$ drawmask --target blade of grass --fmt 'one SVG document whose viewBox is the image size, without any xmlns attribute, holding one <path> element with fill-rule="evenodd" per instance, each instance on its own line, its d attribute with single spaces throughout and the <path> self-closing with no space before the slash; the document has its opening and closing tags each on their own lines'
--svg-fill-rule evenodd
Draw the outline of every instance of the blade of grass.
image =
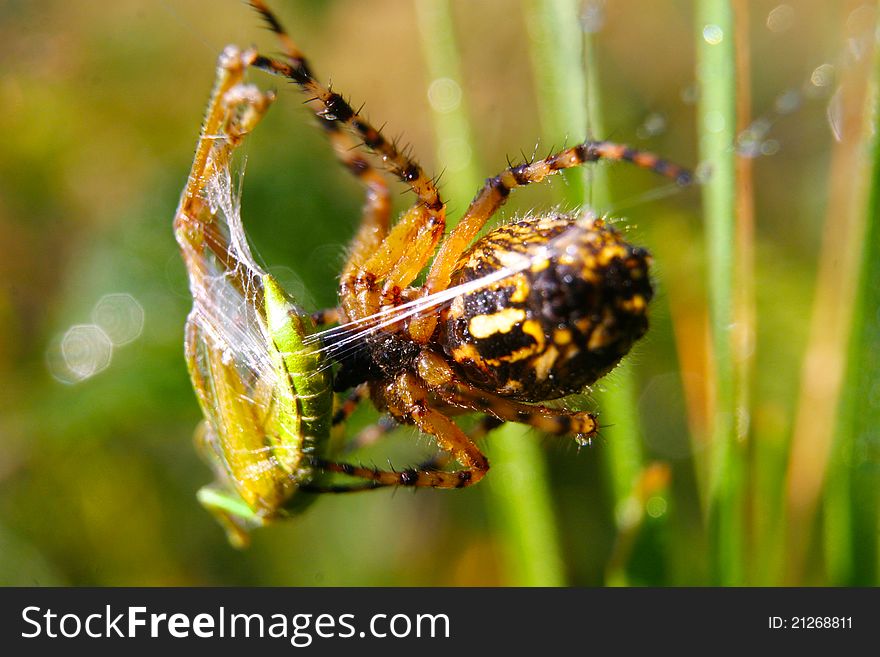
<svg viewBox="0 0 880 657">
<path fill-rule="evenodd" d="M 487 480 L 492 517 L 499 531 L 505 574 L 510 585 L 525 586 L 561 586 L 565 584 L 564 569 L 543 454 L 534 436 L 515 425 L 504 425 L 490 434 L 492 471 Z M 471 148 L 473 142 L 467 114 L 462 104 L 444 106 L 435 102 L 432 113 L 441 164 L 446 164 L 445 189 L 453 205 L 464 208 L 481 182 L 474 156 L 464 166 L 442 161 L 458 148 Z M 461 90 L 461 79 L 458 54 L 448 0 L 417 0 L 416 4 L 420 33 L 429 76 L 435 82 L 441 80 L 453 89 Z M 450 144 L 454 147 L 444 153 Z"/>
<path fill-rule="evenodd" d="M 735 439 L 747 453 L 742 456 L 750 462 L 744 468 L 760 466 L 755 461 L 759 454 L 754 445 L 748 442 L 752 409 L 751 396 L 756 334 L 755 251 L 755 229 L 752 158 L 736 157 L 736 220 L 735 230 L 736 250 L 734 268 L 734 321 L 732 337 L 732 355 L 735 372 Z M 751 122 L 751 63 L 749 33 L 750 17 L 748 0 L 733 0 L 735 34 L 734 38 L 736 77 L 736 129 L 738 135 L 743 134 Z M 752 522 L 754 515 L 752 511 L 763 514 L 768 511 L 760 506 L 750 510 L 747 520 L 750 525 L 748 535 L 754 537 L 758 522 Z M 750 487 L 752 482 L 745 479 L 754 469 L 743 472 L 743 488 Z M 750 582 L 754 581 L 754 570 L 743 574 Z"/>
<path fill-rule="evenodd" d="M 645 465 L 637 398 L 637 376 L 632 361 L 625 359 L 614 371 L 609 386 L 597 395 L 601 410 L 615 425 L 605 430 L 607 441 L 603 442 L 601 453 L 612 493 L 615 522 L 618 535 L 614 549 L 608 560 L 605 576 L 606 584 L 621 586 L 629 583 L 626 569 L 634 542 L 645 516 L 644 499 L 637 495 L 637 489 Z M 592 32 L 584 32 L 584 66 L 587 83 L 587 121 L 589 137 L 603 137 L 606 133 L 601 105 L 601 87 L 595 40 Z M 588 170 L 590 202 L 598 209 L 611 206 L 611 195 L 607 172 L 603 166 Z"/>
<path fill-rule="evenodd" d="M 877 467 L 880 419 L 880 400 L 877 383 L 880 379 L 880 138 L 880 49 L 875 46 L 873 70 L 870 76 L 866 110 L 867 119 L 863 132 L 865 139 L 865 155 L 862 174 L 868 183 L 864 206 L 861 210 L 862 224 L 854 240 L 860 247 L 856 290 L 846 368 L 824 503 L 824 541 L 829 583 L 838 586 L 876 586 L 878 582 L 878 522 L 880 518 L 880 471 Z"/>
<path fill-rule="evenodd" d="M 531 58 L 540 118 L 545 138 L 553 140 L 553 147 L 558 148 L 567 141 L 582 141 L 585 137 L 584 132 L 588 126 L 586 84 L 583 66 L 583 34 L 580 28 L 578 0 L 527 0 L 524 5 L 525 20 L 529 35 Z M 586 198 L 586 170 L 571 169 L 564 172 L 566 200 L 577 207 L 583 206 Z"/>
<path fill-rule="evenodd" d="M 532 60 L 543 133 L 551 139 L 571 142 L 604 135 L 599 77 L 594 40 L 591 34 L 583 31 L 579 17 L 581 3 L 577 0 L 532 0 L 525 5 L 527 23 L 530 35 Z M 603 430 L 601 454 L 613 502 L 616 527 L 619 535 L 609 559 L 606 574 L 606 584 L 623 585 L 628 583 L 626 568 L 632 544 L 644 517 L 644 507 L 635 492 L 644 466 L 636 398 L 636 379 L 631 364 L 626 361 L 615 369 L 609 387 L 597 395 L 603 416 L 611 418 L 614 426 Z M 606 169 L 600 165 L 579 171 L 572 170 L 565 187 L 566 199 L 580 208 L 591 202 L 598 210 L 610 206 L 611 198 Z"/>
<path fill-rule="evenodd" d="M 814 571 L 808 565 L 816 515 L 828 472 L 851 326 L 864 220 L 863 206 L 866 166 L 862 157 L 866 83 L 870 62 L 865 58 L 845 71 L 840 89 L 841 139 L 834 145 L 829 176 L 829 191 L 808 340 L 803 359 L 797 413 L 794 426 L 786 479 L 785 524 L 786 583 L 792 585 L 813 584 L 817 582 L 803 579 Z M 836 516 L 829 521 L 843 523 L 846 516 Z M 853 446 L 850 436 L 840 449 Z"/>
<path fill-rule="evenodd" d="M 432 119 L 435 136 L 437 157 L 443 171 L 443 194 L 454 207 L 465 208 L 482 181 L 478 160 L 473 151 L 474 139 L 463 96 L 461 71 L 452 18 L 448 0 L 416 0 L 416 9 L 423 53 L 430 82 L 428 95 L 432 111 Z"/>
<path fill-rule="evenodd" d="M 696 21 L 698 64 L 697 77 L 700 90 L 698 113 L 701 161 L 710 168 L 710 178 L 703 186 L 703 211 L 705 216 L 708 263 L 710 326 L 714 359 L 714 379 L 711 383 L 716 401 L 714 417 L 710 419 L 712 436 L 708 497 L 708 515 L 713 583 L 721 585 L 744 584 L 744 466 L 742 445 L 737 442 L 734 422 L 737 399 L 732 341 L 735 232 L 735 186 L 734 145 L 736 124 L 734 23 L 732 10 L 727 0 L 698 0 Z"/>
</svg>

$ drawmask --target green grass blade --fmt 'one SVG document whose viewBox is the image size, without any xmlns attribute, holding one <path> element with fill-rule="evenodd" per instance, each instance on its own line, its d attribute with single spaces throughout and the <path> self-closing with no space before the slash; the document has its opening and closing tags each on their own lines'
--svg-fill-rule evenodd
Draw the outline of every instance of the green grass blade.
<svg viewBox="0 0 880 657">
<path fill-rule="evenodd" d="M 586 84 L 583 66 L 583 37 L 579 20 L 580 1 L 576 0 L 527 0 L 524 6 L 525 18 L 529 33 L 536 92 L 544 137 L 548 144 L 560 149 L 564 142 L 575 143 L 586 138 L 584 132 L 588 126 Z M 586 178 L 588 172 L 574 169 L 563 172 L 566 182 L 566 200 L 578 207 L 586 201 Z"/>
<path fill-rule="evenodd" d="M 698 115 L 701 161 L 710 168 L 710 178 L 703 187 L 703 203 L 708 261 L 710 325 L 715 375 L 713 386 L 717 403 L 712 424 L 712 450 L 709 481 L 708 508 L 713 583 L 724 585 L 744 584 L 744 452 L 735 435 L 736 392 L 732 348 L 735 212 L 735 186 L 734 146 L 736 122 L 735 95 L 734 21 L 731 6 L 724 0 L 698 0 L 696 20 L 698 64 L 697 76 L 700 89 Z"/>
<path fill-rule="evenodd" d="M 473 150 L 475 144 L 464 100 L 458 50 L 456 43 L 453 22 L 448 0 L 417 0 L 416 7 L 423 54 L 430 82 L 429 92 L 438 161 L 443 171 L 443 195 L 452 207 L 465 208 L 479 187 L 483 177 Z"/>
<path fill-rule="evenodd" d="M 603 417 L 608 417 L 613 426 L 603 430 L 606 440 L 602 444 L 601 454 L 611 490 L 615 521 L 618 537 L 606 569 L 606 583 L 612 585 L 624 585 L 630 582 L 626 570 L 634 539 L 644 519 L 643 500 L 639 500 L 636 491 L 644 465 L 640 419 L 638 412 L 637 376 L 632 361 L 625 359 L 615 370 L 605 388 L 598 395 L 599 407 Z M 603 138 L 606 134 L 601 104 L 601 87 L 595 42 L 591 32 L 584 34 L 584 70 L 586 74 L 588 137 Z M 587 171 L 590 181 L 588 201 L 598 210 L 611 205 L 611 194 L 606 167 L 597 167 Z M 637 510 L 637 517 L 633 518 L 632 510 Z"/>
<path fill-rule="evenodd" d="M 491 433 L 489 440 L 492 471 L 485 484 L 489 492 L 490 514 L 497 523 L 507 584 L 523 586 L 560 586 L 565 584 L 563 564 L 543 454 L 534 434 L 514 425 L 507 425 Z M 464 166 L 444 161 L 444 156 L 454 152 L 455 145 L 472 147 L 474 142 L 463 102 L 454 107 L 445 108 L 432 104 L 432 112 L 441 168 L 445 166 L 444 192 L 453 207 L 465 207 L 482 182 L 474 156 Z M 422 43 L 430 80 L 448 80 L 461 89 L 460 65 L 448 0 L 417 0 L 416 5 Z M 454 146 L 444 154 L 444 144 Z"/>
<path fill-rule="evenodd" d="M 580 141 L 588 137 L 602 138 L 605 133 L 601 108 L 601 92 L 595 46 L 591 35 L 583 33 L 579 19 L 581 3 L 576 0 L 553 1 L 535 0 L 526 4 L 526 19 L 529 26 L 534 75 L 544 136 L 555 143 Z M 611 418 L 612 427 L 604 429 L 600 453 L 609 485 L 617 529 L 619 536 L 609 560 L 605 583 L 620 585 L 628 584 L 626 568 L 633 539 L 641 523 L 633 520 L 632 510 L 637 508 L 640 519 L 643 511 L 639 503 L 633 504 L 635 489 L 643 467 L 643 458 L 636 400 L 636 379 L 631 364 L 625 361 L 615 371 L 605 389 L 596 395 L 603 418 Z M 610 206 L 611 198 L 606 169 L 602 165 L 570 171 L 565 188 L 566 199 L 577 207 L 591 205 L 599 211 Z"/>
<path fill-rule="evenodd" d="M 880 131 L 880 49 L 875 46 L 874 61 L 868 94 L 868 119 L 865 124 L 864 134 L 867 140 L 863 174 L 867 184 L 861 231 L 855 242 L 862 244 L 848 353 L 835 441 L 829 468 L 824 505 L 824 541 L 829 583 L 840 586 L 876 586 L 878 582 L 878 537 L 880 513 L 880 471 L 876 466 L 879 446 L 880 408 L 877 385 L 880 380 L 880 140 L 877 136 Z"/>
<path fill-rule="evenodd" d="M 511 586 L 563 586 L 566 582 L 564 566 L 548 480 L 544 454 L 537 434 L 519 425 L 507 423 L 491 433 L 487 451 L 492 465 L 490 476 L 486 479 L 493 518 L 500 533 L 504 570 Z"/>
</svg>

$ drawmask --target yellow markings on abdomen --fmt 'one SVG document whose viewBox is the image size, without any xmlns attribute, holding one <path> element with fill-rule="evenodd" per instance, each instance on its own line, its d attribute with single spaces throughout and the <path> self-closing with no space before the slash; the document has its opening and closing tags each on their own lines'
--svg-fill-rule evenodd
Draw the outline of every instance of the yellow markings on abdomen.
<svg viewBox="0 0 880 657">
<path fill-rule="evenodd" d="M 551 344 L 544 352 L 532 362 L 532 366 L 535 372 L 536 379 L 539 381 L 544 381 L 555 363 L 560 352 Z"/>
<path fill-rule="evenodd" d="M 471 336 L 476 339 L 483 339 L 488 338 L 498 333 L 509 333 L 516 325 L 524 320 L 526 315 L 525 310 L 517 308 L 505 308 L 494 314 L 478 315 L 471 318 L 468 325 L 468 329 Z"/>
<path fill-rule="evenodd" d="M 474 346 L 473 344 L 465 343 L 454 348 L 451 355 L 455 361 L 461 363 L 469 361 L 476 363 L 483 361 L 482 357 Z"/>
<path fill-rule="evenodd" d="M 644 296 L 637 294 L 630 299 L 618 301 L 618 304 L 621 309 L 633 314 L 643 314 L 648 306 Z"/>
</svg>

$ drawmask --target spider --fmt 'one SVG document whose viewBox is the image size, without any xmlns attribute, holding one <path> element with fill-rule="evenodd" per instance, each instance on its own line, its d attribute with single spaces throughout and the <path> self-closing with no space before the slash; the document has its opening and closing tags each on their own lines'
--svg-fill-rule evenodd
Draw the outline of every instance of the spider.
<svg viewBox="0 0 880 657">
<path fill-rule="evenodd" d="M 554 435 L 574 434 L 584 441 L 597 434 L 598 422 L 592 413 L 564 411 L 534 403 L 558 398 L 581 390 L 612 369 L 647 328 L 646 308 L 652 294 L 647 251 L 627 244 L 618 232 L 598 219 L 581 220 L 569 215 L 531 217 L 496 229 L 470 246 L 479 231 L 504 203 L 512 189 L 541 181 L 558 171 L 602 159 L 629 161 L 685 184 L 691 180 L 689 172 L 654 155 L 609 142 L 588 141 L 541 160 L 514 166 L 487 180 L 451 234 L 444 239 L 446 223 L 445 207 L 436 185 L 416 161 L 383 136 L 340 95 L 315 80 L 306 58 L 262 0 L 249 2 L 280 40 L 286 62 L 259 55 L 249 65 L 293 81 L 318 104 L 317 115 L 343 165 L 367 186 L 367 199 L 360 227 L 342 271 L 339 284 L 339 308 L 315 315 L 319 322 L 335 321 L 355 325 L 410 300 L 426 297 L 502 270 L 518 254 L 533 257 L 552 240 L 567 245 L 562 253 L 538 259 L 524 271 L 456 297 L 439 314 L 427 313 L 376 331 L 367 331 L 358 357 L 344 364 L 334 383 L 337 390 L 363 382 L 374 405 L 402 423 L 415 425 L 464 467 L 454 472 L 422 469 L 390 472 L 322 462 L 323 468 L 386 485 L 458 488 L 478 482 L 489 469 L 488 461 L 474 443 L 444 412 L 444 407 L 485 413 L 499 420 L 524 423 Z M 413 191 L 418 200 L 391 229 L 389 222 L 389 193 L 383 177 L 356 148 L 358 138 L 389 171 Z M 426 282 L 418 288 L 408 287 L 430 262 Z"/>
<path fill-rule="evenodd" d="M 222 356 L 207 354 L 201 347 L 207 338 L 202 327 L 189 328 L 187 346 L 193 380 L 209 422 L 200 442 L 221 477 L 231 481 L 251 510 L 266 521 L 292 505 L 293 491 L 342 492 L 389 486 L 463 488 L 483 479 L 490 464 L 474 440 L 503 421 L 519 422 L 553 435 L 573 435 L 579 443 L 588 442 L 600 429 L 595 413 L 552 408 L 541 403 L 581 391 L 613 368 L 647 330 L 647 307 L 652 295 L 648 251 L 627 243 L 618 231 L 595 216 L 557 213 L 528 217 L 500 226 L 474 242 L 478 233 L 517 187 L 541 182 L 558 171 L 602 160 L 627 161 L 687 185 L 689 172 L 652 154 L 606 141 L 587 141 L 542 159 L 513 165 L 486 181 L 454 229 L 446 236 L 446 207 L 435 183 L 412 156 L 388 139 L 336 92 L 316 81 L 307 60 L 263 1 L 250 0 L 282 45 L 283 59 L 230 48 L 221 56 L 221 74 L 175 225 L 191 277 L 196 312 L 207 279 L 198 260 L 206 245 L 232 277 L 240 293 L 253 299 L 267 316 L 287 316 L 275 329 L 264 329 L 274 364 L 321 340 L 318 351 L 339 364 L 331 382 L 335 392 L 352 391 L 336 413 L 329 410 L 327 366 L 318 360 L 284 361 L 298 428 L 282 441 L 268 434 L 277 426 L 264 418 L 246 428 L 246 440 L 236 437 L 231 451 L 219 436 L 227 417 L 217 408 L 246 399 L 252 413 L 255 395 L 239 393 L 225 402 L 201 375 L 207 366 L 233 388 L 241 384 Z M 294 81 L 306 95 L 340 162 L 366 186 L 364 213 L 339 278 L 339 307 L 313 314 L 314 323 L 337 326 L 312 336 L 307 315 L 285 300 L 273 280 L 253 266 L 245 276 L 230 254 L 231 239 L 197 218 L 208 212 L 204 198 L 207 181 L 266 110 L 273 97 L 239 81 L 248 66 Z M 359 466 L 325 458 L 323 446 L 329 424 L 339 425 L 367 398 L 397 423 L 413 425 L 434 439 L 442 455 L 421 466 L 400 471 Z M 392 226 L 385 170 L 414 192 L 416 202 Z M 235 530 L 238 509 L 207 495 L 201 500 Z M 478 412 L 484 417 L 468 434 L 451 419 L 461 412 Z M 321 476 L 345 475 L 355 482 L 327 485 Z M 412 284 L 424 269 L 428 271 L 422 286 Z M 454 460 L 458 469 L 444 468 Z"/>
</svg>

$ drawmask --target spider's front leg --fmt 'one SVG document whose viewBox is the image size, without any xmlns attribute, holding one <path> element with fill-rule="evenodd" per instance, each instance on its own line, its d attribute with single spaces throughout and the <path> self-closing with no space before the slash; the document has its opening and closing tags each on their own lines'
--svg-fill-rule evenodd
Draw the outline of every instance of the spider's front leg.
<svg viewBox="0 0 880 657">
<path fill-rule="evenodd" d="M 676 181 L 680 185 L 690 184 L 692 180 L 690 172 L 652 153 L 633 149 L 623 145 L 604 141 L 587 141 L 543 159 L 509 167 L 496 176 L 488 179 L 480 190 L 455 228 L 441 246 L 427 276 L 422 292 L 426 296 L 447 288 L 460 258 L 485 224 L 501 208 L 514 188 L 544 181 L 550 176 L 562 170 L 602 160 L 615 161 L 625 161 Z M 425 345 L 431 338 L 437 325 L 437 316 L 426 316 L 413 320 L 410 330 L 413 339 Z"/>
<path fill-rule="evenodd" d="M 368 187 L 368 197 L 363 219 L 340 279 L 340 296 L 346 319 L 353 319 L 373 314 L 384 304 L 394 304 L 403 288 L 409 285 L 427 263 L 445 231 L 445 208 L 435 183 L 415 160 L 385 137 L 341 97 L 315 78 L 303 52 L 297 47 L 278 19 L 261 0 L 251 0 L 250 4 L 262 15 L 268 26 L 278 37 L 284 50 L 286 62 L 259 55 L 251 65 L 264 71 L 291 79 L 306 93 L 341 162 Z M 383 166 L 417 194 L 418 201 L 388 235 L 388 194 L 380 175 L 355 148 L 358 144 L 352 141 L 352 137 L 358 138 Z"/>
</svg>

